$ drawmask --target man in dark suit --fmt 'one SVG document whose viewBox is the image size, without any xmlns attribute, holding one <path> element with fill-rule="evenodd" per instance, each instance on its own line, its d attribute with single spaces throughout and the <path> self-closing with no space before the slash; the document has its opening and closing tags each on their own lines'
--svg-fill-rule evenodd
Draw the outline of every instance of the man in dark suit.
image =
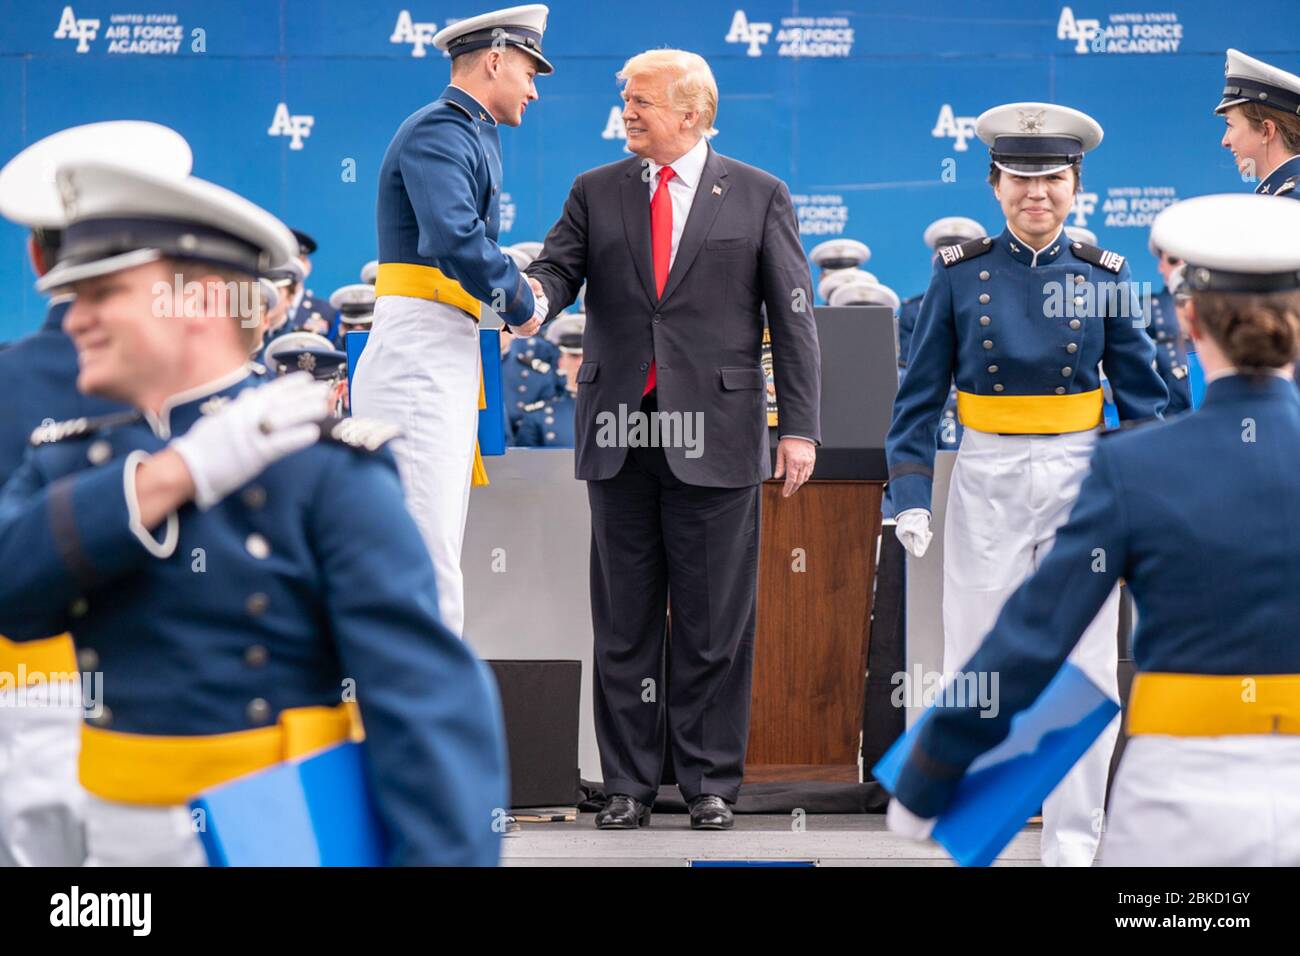
<svg viewBox="0 0 1300 956">
<path fill-rule="evenodd" d="M 697 829 L 729 829 L 742 777 L 748 729 L 756 600 L 760 482 L 772 475 L 768 447 L 765 378 L 760 362 L 764 307 L 771 333 L 781 428 L 775 475 L 792 495 L 811 473 L 819 440 L 820 364 L 810 277 L 789 192 L 776 177 L 714 152 L 708 143 L 717 109 L 717 84 L 701 56 L 657 49 L 631 58 L 622 70 L 625 128 L 633 157 L 580 175 L 538 258 L 526 269 L 535 292 L 547 296 L 552 316 L 567 307 L 587 281 L 583 363 L 577 371 L 576 474 L 588 482 L 592 522 L 591 582 L 595 649 L 594 712 L 608 804 L 596 819 L 597 827 L 627 829 L 648 823 L 665 756 L 665 733 L 675 775 Z M 671 602 L 671 638 L 665 655 L 665 619 Z"/>
</svg>

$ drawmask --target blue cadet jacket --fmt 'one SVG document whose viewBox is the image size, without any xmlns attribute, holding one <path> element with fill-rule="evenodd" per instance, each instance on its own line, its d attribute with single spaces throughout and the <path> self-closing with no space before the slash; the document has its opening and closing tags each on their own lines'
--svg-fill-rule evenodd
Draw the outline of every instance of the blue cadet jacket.
<svg viewBox="0 0 1300 956">
<path fill-rule="evenodd" d="M 1060 236 L 1045 250 L 1036 255 L 1007 229 L 1001 234 L 941 249 L 912 339 L 907 372 L 899 387 L 886 446 L 893 511 L 930 507 L 936 428 L 954 378 L 957 390 L 961 425 L 990 433 L 1053 434 L 1093 429 L 1101 423 L 1103 401 L 1098 364 L 1105 365 L 1121 420 L 1139 420 L 1161 416 L 1168 402 L 1168 393 L 1154 368 L 1155 348 L 1143 328 L 1140 301 L 1123 256 Z"/>
<path fill-rule="evenodd" d="M 1291 381 L 1273 376 L 1255 379 L 1234 375 L 1210 382 L 1202 409 L 1168 422 L 1118 430 L 1101 436 L 1071 515 L 1039 569 L 1009 598 L 994 626 L 962 672 L 999 673 L 1000 708 L 996 716 L 980 716 L 979 705 L 938 707 L 902 772 L 896 795 L 911 812 L 928 818 L 941 812 L 969 763 L 1005 738 L 1012 718 L 1031 704 L 1051 681 L 1119 579 L 1125 579 L 1136 603 L 1138 621 L 1133 646 L 1137 670 L 1143 674 L 1256 675 L 1300 673 L 1300 586 L 1300 395 Z"/>
<path fill-rule="evenodd" d="M 525 412 L 515 432 L 514 444 L 518 446 L 535 447 L 574 447 L 574 419 L 576 408 L 576 399 L 563 387 L 560 393 L 525 406 Z"/>
<path fill-rule="evenodd" d="M 310 322 L 324 323 L 324 329 L 318 328 L 309 329 L 333 341 L 337 336 L 339 324 L 339 312 L 329 304 L 328 300 L 318 298 L 312 290 L 306 289 L 297 308 L 282 327 L 282 333 L 305 330 Z"/>
<path fill-rule="evenodd" d="M 900 381 L 905 372 L 912 336 L 923 298 L 923 294 L 904 300 L 901 304 L 898 312 L 899 370 Z M 936 448 L 940 450 L 955 450 L 960 446 L 963 429 L 957 418 L 957 395 L 955 384 L 950 390 L 949 395 L 942 412 L 936 436 Z"/>
<path fill-rule="evenodd" d="M 411 295 L 445 302 L 478 317 L 480 305 L 489 305 L 511 326 L 530 320 L 534 309 L 533 293 L 515 264 L 499 247 L 499 202 L 503 173 L 498 129 L 494 118 L 473 96 L 451 85 L 437 99 L 405 119 L 388 146 L 380 170 L 377 209 L 379 271 L 375 294 Z"/>
<path fill-rule="evenodd" d="M 898 344 L 899 348 L 898 361 L 900 372 L 907 367 L 911 342 L 924 293 L 902 300 L 897 313 Z"/>
<path fill-rule="evenodd" d="M 383 426 L 351 418 L 322 424 L 322 441 L 272 464 L 256 479 L 205 512 L 188 503 L 151 533 L 139 523 L 124 486 L 136 463 L 259 380 L 242 370 L 208 386 L 175 397 L 159 417 L 132 412 L 38 428 L 23 465 L 0 493 L 0 634 L 21 640 L 74 630 L 82 670 L 102 672 L 102 713 L 88 722 L 81 777 L 89 791 L 126 802 L 184 802 L 121 795 L 114 789 L 136 784 L 118 779 L 87 750 L 130 744 L 133 753 L 156 736 L 174 747 L 203 745 L 202 735 L 231 735 L 279 726 L 291 732 L 285 716 L 338 708 L 352 687 L 364 726 L 369 781 L 395 864 L 496 864 L 500 845 L 492 815 L 509 806 L 504 738 L 496 690 L 480 661 L 439 621 L 433 566 L 405 503 Z M 163 792 L 188 785 L 183 768 L 164 759 L 150 771 Z"/>
<path fill-rule="evenodd" d="M 1300 199 L 1300 164 L 1300 156 L 1296 156 L 1285 162 L 1272 172 L 1256 187 L 1255 192 L 1259 194 L 1283 196 L 1293 199 Z"/>
<path fill-rule="evenodd" d="M 1169 416 L 1190 410 L 1192 406 L 1187 355 L 1178 321 L 1173 294 L 1166 288 L 1150 299 L 1147 330 L 1156 345 L 1157 370 L 1169 391 L 1170 400 L 1165 415 Z"/>
<path fill-rule="evenodd" d="M 78 362 L 72 341 L 62 330 L 62 322 L 72 301 L 69 297 L 51 303 L 41 328 L 0 352 L 0 380 L 5 391 L 5 412 L 0 417 L 0 486 L 14 473 L 22 462 L 32 431 L 44 422 L 55 422 L 84 417 L 96 417 L 123 410 L 124 406 L 80 393 L 77 389 Z"/>
<path fill-rule="evenodd" d="M 502 379 L 507 415 L 512 428 L 517 428 L 525 413 L 525 408 L 541 399 L 547 399 L 565 390 L 565 386 L 559 375 L 558 368 L 559 349 L 540 335 L 513 340 L 502 360 Z"/>
</svg>

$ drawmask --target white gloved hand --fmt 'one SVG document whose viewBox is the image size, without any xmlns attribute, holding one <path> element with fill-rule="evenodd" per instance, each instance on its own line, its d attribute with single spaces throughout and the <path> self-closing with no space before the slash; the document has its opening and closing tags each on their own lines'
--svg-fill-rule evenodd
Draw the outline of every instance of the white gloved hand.
<svg viewBox="0 0 1300 956">
<path fill-rule="evenodd" d="M 911 812 L 896 799 L 891 799 L 887 809 L 886 820 L 887 828 L 892 832 L 916 841 L 924 841 L 929 839 L 936 821 L 935 818 L 921 818 Z"/>
<path fill-rule="evenodd" d="M 200 419 L 184 434 L 174 439 L 170 445 L 183 459 L 195 484 L 195 501 L 201 509 L 207 509 L 254 478 L 273 462 L 318 440 L 320 436 L 319 421 L 330 415 L 329 382 L 316 382 L 306 371 L 280 378 L 262 387 L 246 389 L 232 402 Z"/>
<path fill-rule="evenodd" d="M 929 510 L 916 508 L 906 510 L 897 516 L 895 532 L 897 537 L 909 554 L 919 558 L 923 557 L 932 539 L 933 535 L 930 529 L 931 517 Z"/>
<path fill-rule="evenodd" d="M 543 294 L 535 294 L 535 305 L 533 314 L 533 318 L 541 322 L 545 322 L 549 309 L 549 305 L 547 297 Z"/>
</svg>

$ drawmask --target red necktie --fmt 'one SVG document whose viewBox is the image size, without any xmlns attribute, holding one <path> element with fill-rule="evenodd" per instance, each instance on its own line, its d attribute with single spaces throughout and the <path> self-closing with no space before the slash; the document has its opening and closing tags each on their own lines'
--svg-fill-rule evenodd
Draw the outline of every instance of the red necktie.
<svg viewBox="0 0 1300 956">
<path fill-rule="evenodd" d="M 652 253 L 657 295 L 661 297 L 666 284 L 670 268 L 672 244 L 673 218 L 671 198 L 667 186 L 676 173 L 670 166 L 661 167 L 658 183 L 650 204 Z M 652 358 L 642 396 L 649 394 L 656 386 L 656 365 Z"/>
</svg>

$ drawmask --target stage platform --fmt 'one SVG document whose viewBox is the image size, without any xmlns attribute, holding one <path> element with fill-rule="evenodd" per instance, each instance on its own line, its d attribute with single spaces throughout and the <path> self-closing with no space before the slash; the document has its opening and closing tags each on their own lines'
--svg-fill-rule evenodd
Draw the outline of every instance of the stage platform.
<svg viewBox="0 0 1300 956">
<path fill-rule="evenodd" d="M 504 840 L 502 864 L 508 866 L 686 866 L 698 861 L 810 861 L 822 866 L 952 866 L 939 847 L 907 840 L 886 831 L 884 814 L 806 815 L 803 831 L 792 830 L 791 815 L 736 815 L 736 827 L 730 831 L 691 831 L 687 814 L 675 813 L 655 814 L 649 828 L 635 831 L 597 831 L 594 826 L 594 814 L 583 813 L 574 822 L 521 824 L 521 829 Z M 1006 848 L 995 865 L 1012 866 L 1039 866 L 1040 824 L 1029 824 Z"/>
</svg>

